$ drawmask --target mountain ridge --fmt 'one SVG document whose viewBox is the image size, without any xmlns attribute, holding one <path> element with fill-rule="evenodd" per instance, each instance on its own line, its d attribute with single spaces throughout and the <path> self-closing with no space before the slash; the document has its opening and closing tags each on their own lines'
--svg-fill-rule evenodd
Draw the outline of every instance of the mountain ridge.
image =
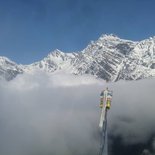
<svg viewBox="0 0 155 155">
<path fill-rule="evenodd" d="M 44 58 L 41 61 L 35 62 L 29 65 L 19 65 L 5 57 L 0 57 L 0 77 L 7 80 L 11 80 L 19 74 L 26 72 L 31 72 L 34 70 L 43 70 L 50 73 L 61 70 L 68 73 L 78 75 L 89 74 L 94 76 L 97 78 L 101 78 L 107 81 L 117 81 L 121 79 L 126 80 L 136 80 L 144 78 L 151 77 L 155 76 L 155 37 L 151 37 L 147 39 L 140 41 L 133 41 L 129 40 L 121 39 L 115 35 L 111 34 L 109 35 L 102 35 L 99 39 L 95 41 L 91 41 L 82 51 L 78 52 L 69 53 L 65 53 L 57 49 L 50 53 Z"/>
</svg>

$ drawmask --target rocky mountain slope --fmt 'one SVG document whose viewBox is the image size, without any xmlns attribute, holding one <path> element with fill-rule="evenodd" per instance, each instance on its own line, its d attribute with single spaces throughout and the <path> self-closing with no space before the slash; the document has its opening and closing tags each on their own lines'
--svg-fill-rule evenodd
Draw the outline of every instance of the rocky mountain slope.
<svg viewBox="0 0 155 155">
<path fill-rule="evenodd" d="M 0 79 L 4 79 L 8 80 L 8 81 L 13 79 L 14 78 L 19 74 L 22 74 L 24 72 L 22 67 L 19 65 L 18 65 L 14 62 L 13 62 L 7 58 L 5 57 L 0 57 Z"/>
<path fill-rule="evenodd" d="M 19 74 L 26 72 L 31 72 L 34 70 L 43 70 L 47 72 L 53 72 L 62 71 L 73 74 L 78 75 L 89 74 L 93 75 L 98 78 L 101 78 L 108 81 L 117 81 L 121 79 L 128 80 L 135 80 L 155 76 L 155 37 L 144 40 L 139 42 L 135 42 L 118 38 L 117 36 L 111 35 L 103 35 L 96 41 L 92 41 L 85 49 L 80 52 L 74 53 L 64 53 L 60 50 L 56 50 L 50 53 L 42 60 L 26 66 L 22 65 L 18 65 L 15 63 L 4 57 L 0 57 L 0 77 L 7 80 L 11 80 Z"/>
</svg>

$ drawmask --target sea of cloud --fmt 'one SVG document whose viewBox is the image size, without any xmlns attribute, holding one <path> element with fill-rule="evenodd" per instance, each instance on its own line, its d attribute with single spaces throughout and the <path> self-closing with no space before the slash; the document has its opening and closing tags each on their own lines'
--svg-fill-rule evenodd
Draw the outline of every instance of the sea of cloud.
<svg viewBox="0 0 155 155">
<path fill-rule="evenodd" d="M 151 79 L 128 82 L 122 81 L 115 83 L 105 83 L 105 81 L 89 76 L 82 76 L 70 75 L 62 73 L 53 74 L 49 74 L 42 72 L 35 72 L 35 73 L 19 75 L 13 80 L 9 82 L 4 81 L 0 81 L 0 155 L 79 155 L 84 155 L 88 154 L 97 155 L 99 151 L 99 130 L 98 126 L 100 117 L 99 100 L 100 92 L 108 86 L 113 92 L 113 98 L 111 110 L 108 113 L 108 133 L 113 136 L 121 136 L 125 144 L 129 144 L 144 143 L 149 140 L 151 136 L 155 133 L 155 115 L 154 111 L 155 107 L 155 94 L 154 96 L 155 88 L 155 79 Z M 155 147 L 154 139 L 152 142 L 152 151 Z"/>
</svg>

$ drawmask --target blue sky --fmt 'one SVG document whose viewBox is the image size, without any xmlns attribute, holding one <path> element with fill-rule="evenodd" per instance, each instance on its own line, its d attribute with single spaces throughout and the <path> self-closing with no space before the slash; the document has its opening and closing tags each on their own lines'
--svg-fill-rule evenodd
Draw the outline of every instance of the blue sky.
<svg viewBox="0 0 155 155">
<path fill-rule="evenodd" d="M 40 60 L 44 57 L 51 51 L 55 49 L 59 49 L 65 52 L 79 51 L 86 47 L 91 40 L 96 40 L 103 34 L 115 34 L 121 38 L 133 40 L 142 40 L 155 35 L 155 0 L 0 0 L 0 55 L 5 56 L 18 63 L 27 64 Z"/>
</svg>

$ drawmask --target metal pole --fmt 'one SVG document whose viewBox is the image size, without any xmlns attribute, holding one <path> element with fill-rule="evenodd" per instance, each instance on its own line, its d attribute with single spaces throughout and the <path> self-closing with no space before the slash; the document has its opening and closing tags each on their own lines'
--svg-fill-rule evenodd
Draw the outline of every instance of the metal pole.
<svg viewBox="0 0 155 155">
<path fill-rule="evenodd" d="M 103 126 L 101 132 L 101 139 L 100 150 L 99 155 L 107 155 L 107 147 L 106 149 L 107 145 L 106 147 L 107 143 L 106 145 L 107 141 L 107 109 L 105 109 L 105 118 L 103 122 Z"/>
<path fill-rule="evenodd" d="M 107 89 L 103 91 L 103 100 L 102 105 L 104 106 L 101 106 L 102 108 L 100 120 L 99 126 L 101 129 L 101 138 L 99 155 L 108 155 L 108 142 L 107 127 L 107 113 L 110 108 L 111 104 L 112 95 L 112 91 L 109 91 L 108 88 Z"/>
</svg>

